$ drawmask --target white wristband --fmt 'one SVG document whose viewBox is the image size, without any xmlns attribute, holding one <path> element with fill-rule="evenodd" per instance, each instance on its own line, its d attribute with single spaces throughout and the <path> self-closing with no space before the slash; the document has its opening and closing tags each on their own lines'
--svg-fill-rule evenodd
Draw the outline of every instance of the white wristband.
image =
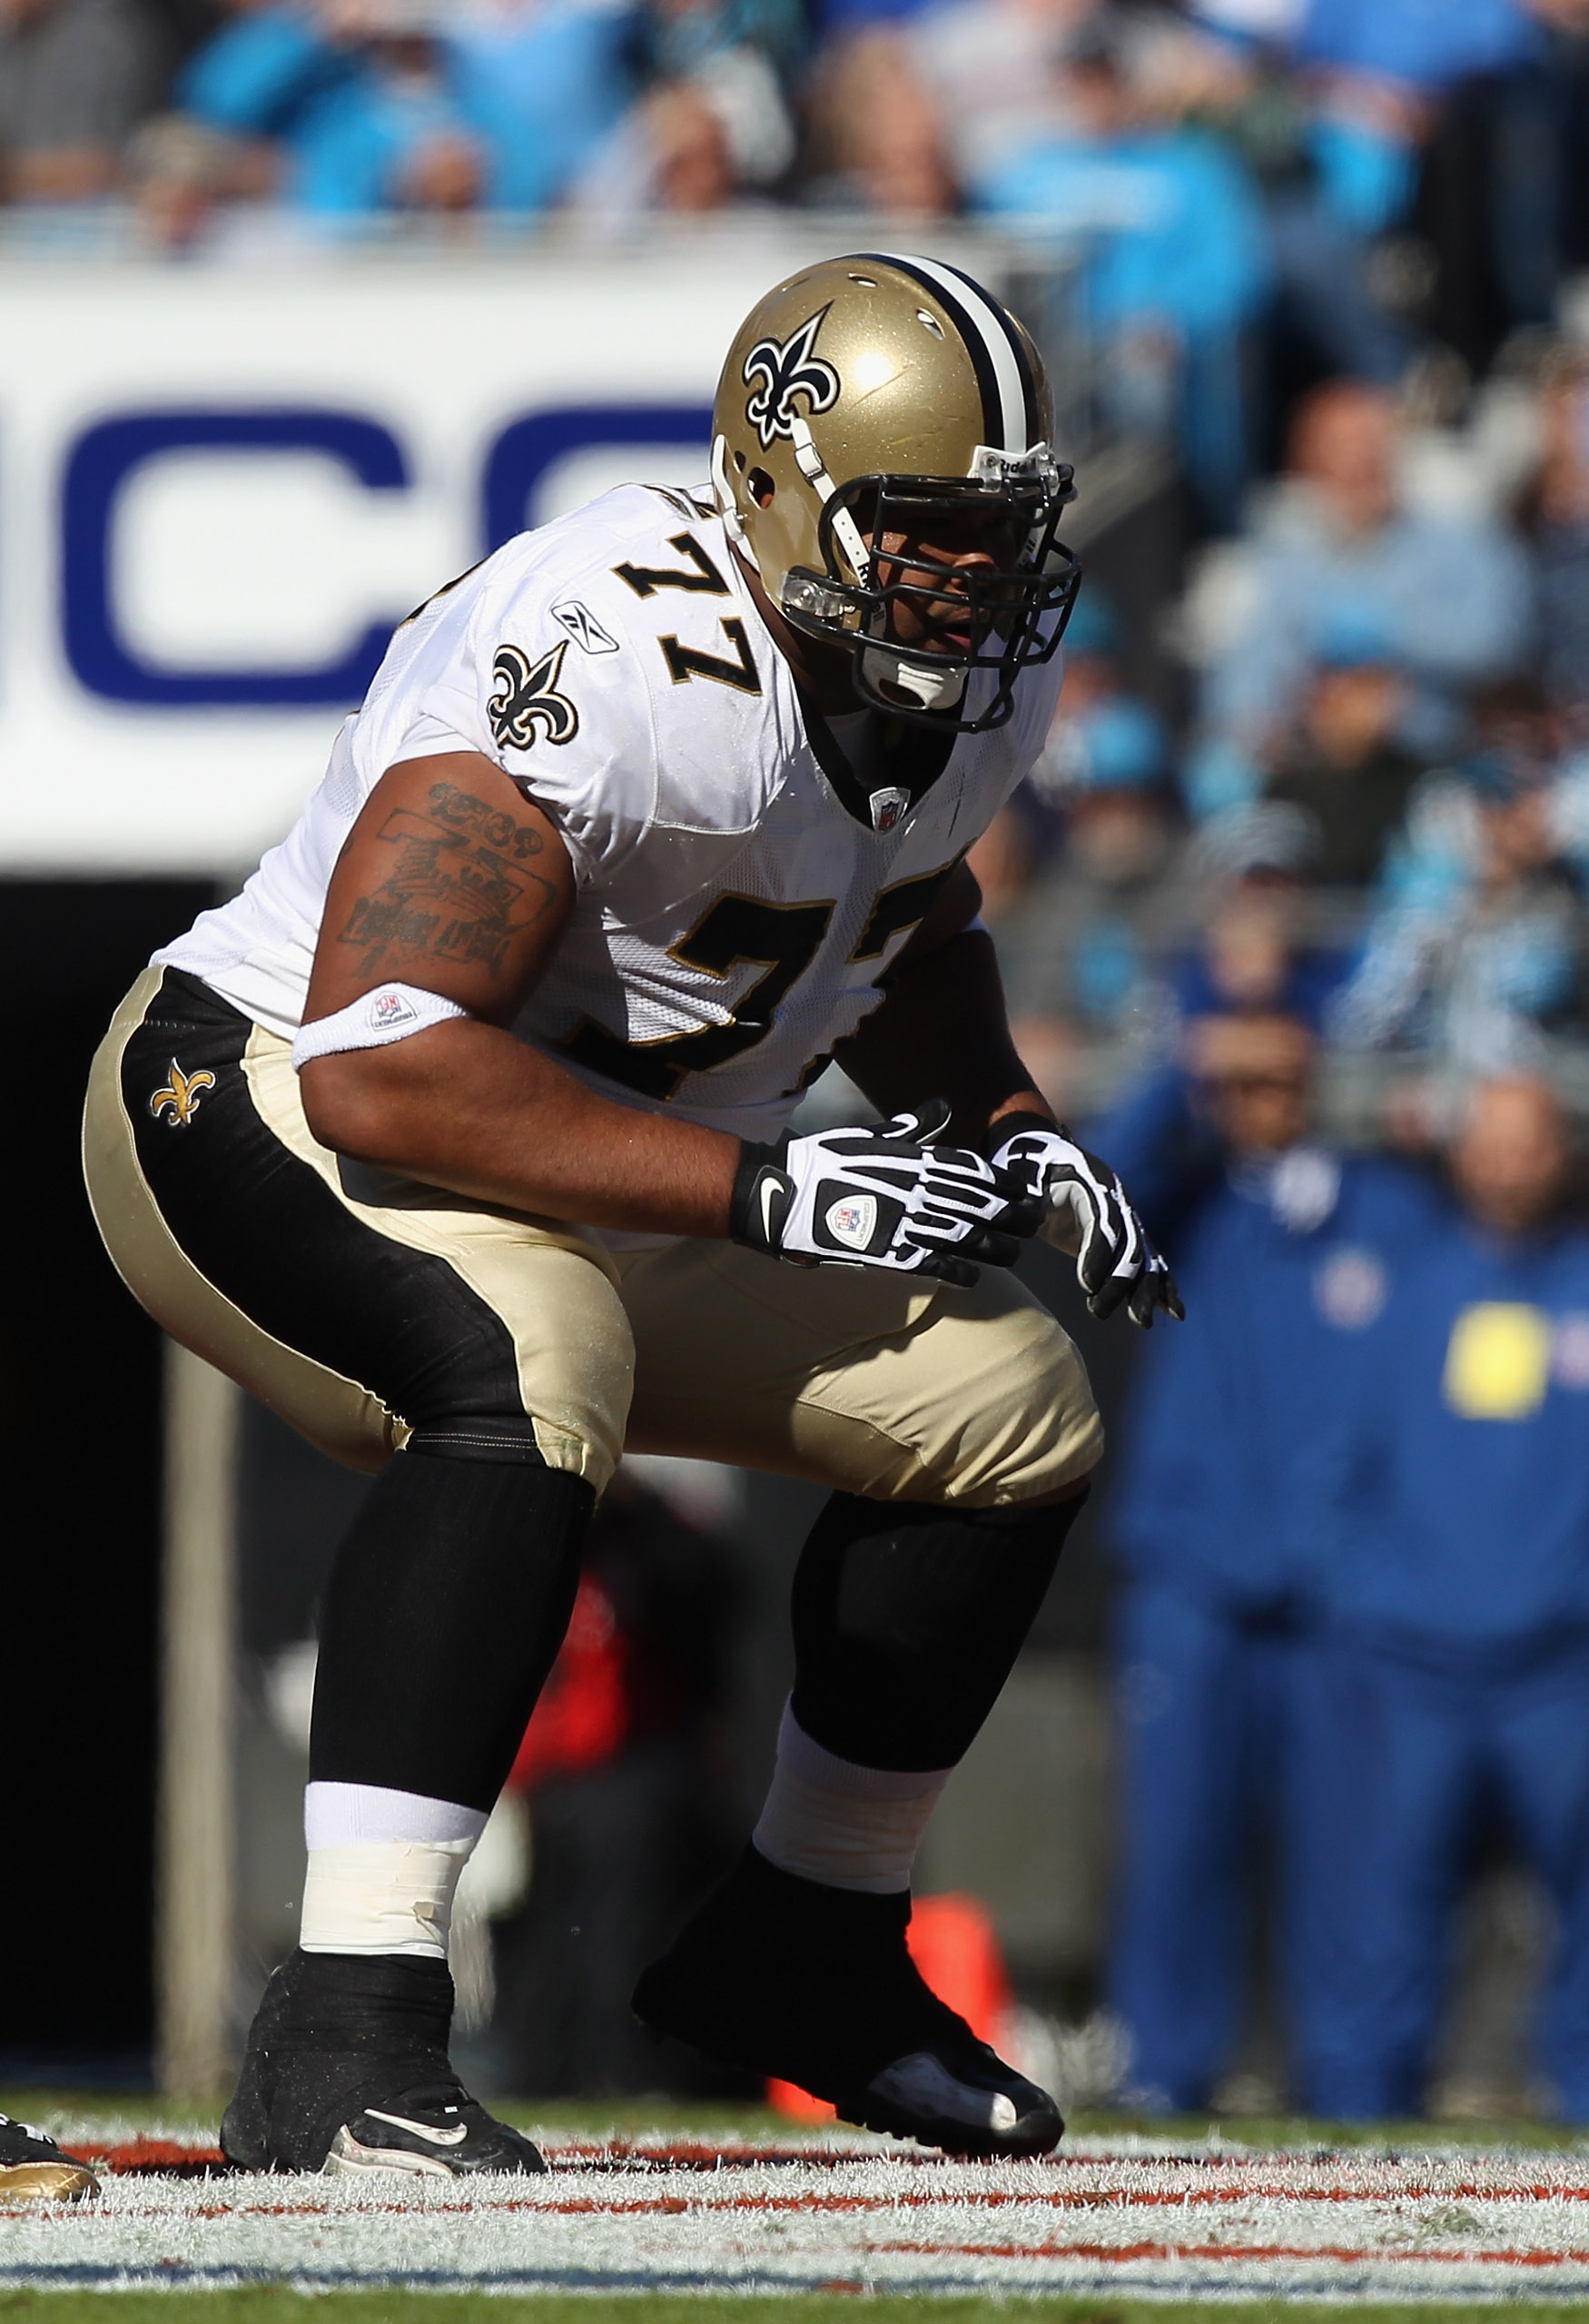
<svg viewBox="0 0 1589 2324">
<path fill-rule="evenodd" d="M 391 1044 L 442 1022 L 469 1014 L 459 1004 L 435 994 L 400 982 L 380 985 L 335 1014 L 302 1026 L 292 1043 L 291 1061 L 296 1071 L 318 1056 Z"/>
</svg>

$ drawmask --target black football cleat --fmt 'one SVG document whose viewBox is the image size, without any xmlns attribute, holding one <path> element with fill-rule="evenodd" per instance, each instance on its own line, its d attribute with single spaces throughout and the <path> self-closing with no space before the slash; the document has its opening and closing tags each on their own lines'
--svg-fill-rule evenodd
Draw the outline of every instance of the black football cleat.
<svg viewBox="0 0 1589 2324">
<path fill-rule="evenodd" d="M 447 2055 L 454 1993 L 448 1964 L 432 1957 L 309 1953 L 297 1949 L 272 1974 L 251 2028 L 239 2085 L 222 2121 L 222 2149 L 234 2166 L 256 2171 L 325 2171 L 342 2176 L 390 2171 L 442 2177 L 492 2172 L 539 2174 L 548 2167 L 530 2140 L 489 2115 L 460 2085 Z"/>
<path fill-rule="evenodd" d="M 1052 2099 L 1006 2064 L 925 1984 L 906 1950 L 909 1894 L 879 1896 L 834 1889 L 780 1871 L 748 1846 L 737 1865 L 689 1922 L 668 1953 L 641 1974 L 634 1997 L 635 2014 L 653 2032 L 680 2039 L 723 2064 L 787 2082 L 833 2103 L 842 2119 L 962 2157 L 1022 2157 L 1047 2153 L 1059 2142 L 1064 2125 Z"/>
<path fill-rule="evenodd" d="M 98 2181 L 90 2164 L 64 2151 L 44 2130 L 0 2114 L 0 2205 L 74 2201 L 98 2194 Z"/>
</svg>

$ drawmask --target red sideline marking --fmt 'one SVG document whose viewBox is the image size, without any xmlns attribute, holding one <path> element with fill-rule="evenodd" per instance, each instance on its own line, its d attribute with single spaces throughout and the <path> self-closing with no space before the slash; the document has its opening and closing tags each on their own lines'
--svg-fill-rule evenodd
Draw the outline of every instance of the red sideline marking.
<svg viewBox="0 0 1589 2324">
<path fill-rule="evenodd" d="M 903 2190 L 888 2196 L 809 2193 L 784 2196 L 735 2193 L 716 2200 L 703 2196 L 703 2210 L 844 2210 L 938 2204 L 993 2208 L 1022 2204 L 1062 2209 L 1183 2208 L 1236 2203 L 1254 2200 L 1338 2203 L 1394 2198 L 1404 2200 L 1589 2201 L 1589 2185 L 1541 2182 L 1517 2186 L 1466 2181 L 1441 2186 L 1426 2180 L 1396 2182 L 1365 2178 L 1309 2187 L 1303 2177 L 1278 2181 L 1245 2177 L 1228 2184 L 1179 2189 L 1129 2188 Z M 604 2145 L 580 2143 L 548 2149 L 548 2160 L 568 2175 L 625 2171 L 683 2171 L 717 2173 L 724 2166 L 832 2169 L 881 2158 L 864 2150 L 758 2148 L 681 2141 L 656 2146 L 616 2140 Z M 233 2173 L 219 2148 L 146 2137 L 115 2144 L 79 2143 L 74 2149 L 83 2159 L 116 2175 L 190 2178 Z M 489 2207 L 568 2212 L 665 2210 L 686 2208 L 683 2197 L 608 2202 L 595 2198 Z M 1071 2156 L 1043 2158 L 1044 2168 L 1071 2171 L 1108 2167 L 1109 2158 Z M 885 2159 L 923 2169 L 939 2167 L 941 2157 L 908 2149 Z M 322 2206 L 240 2206 L 281 2212 Z M 1231 2166 L 1223 2158 L 1197 2158 L 1201 2167 Z M 1163 2159 L 1167 2171 L 1182 2170 L 1189 2159 Z"/>
<path fill-rule="evenodd" d="M 905 2253 L 937 2258 L 951 2256 L 1003 2260 L 1081 2259 L 1095 2261 L 1207 2260 L 1222 2261 L 1327 2260 L 1347 2263 L 1398 2268 L 1430 2260 L 1456 2266 L 1476 2263 L 1548 2268 L 1581 2263 L 1583 2254 L 1538 2251 L 1439 2251 L 1394 2252 L 1338 2247 L 1228 2246 L 1144 2242 L 1130 2246 L 1061 2244 L 1002 2246 L 891 2243 L 868 2246 L 878 2257 Z"/>
<path fill-rule="evenodd" d="M 111 2145 L 74 2141 L 70 2151 L 82 2160 L 106 2170 L 115 2175 L 163 2175 L 194 2177 L 217 2172 L 231 2172 L 232 2168 L 218 2147 L 197 2147 L 159 2139 L 143 2138 Z"/>
<path fill-rule="evenodd" d="M 525 2210 L 553 2216 L 625 2215 L 691 2211 L 701 2214 L 736 2212 L 839 2214 L 915 2208 L 1022 2208 L 1087 2210 L 1179 2205 L 1183 2200 L 1201 2203 L 1240 2200 L 1240 2195 L 1199 2193 L 1191 2198 L 1128 2190 L 1095 2194 L 988 2190 L 912 2190 L 893 2193 L 757 2192 L 625 2198 L 567 2197 L 551 2203 L 522 2200 L 488 2206 L 430 2204 L 429 2210 Z M 1397 2200 L 1507 2200 L 1509 2195 L 1466 2187 L 1459 2190 L 1401 2189 L 1387 2190 Z M 1384 2200 L 1384 2195 L 1332 2190 L 1330 2201 Z M 1550 2190 L 1519 2190 L 1523 2200 L 1549 2200 Z M 1305 2201 L 1312 2199 L 1281 2190 L 1288 2200 Z M 1275 2190 L 1252 2190 L 1255 2195 L 1271 2196 Z"/>
<path fill-rule="evenodd" d="M 883 2149 L 822 2147 L 791 2149 L 687 2141 L 657 2145 L 617 2138 L 610 2141 L 542 2147 L 555 2169 L 595 2171 L 653 2168 L 711 2172 L 730 2166 L 836 2170 L 856 2164 L 883 2162 L 933 2171 L 946 2160 L 937 2152 L 906 2146 Z M 1497 2200 L 1547 2199 L 1589 2200 L 1589 2182 L 1520 2186 L 1466 2183 L 1445 2187 L 1416 2181 L 1389 2186 L 1370 2182 L 1367 2171 L 1360 2184 L 1348 2178 L 1332 2186 L 1314 2188 L 1295 2180 L 1272 2184 L 1248 2177 L 1220 2186 L 1160 2192 L 1090 2191 L 1064 2199 L 1072 2201 L 1164 2203 L 1238 2201 L 1255 2198 L 1346 2201 L 1384 2197 Z M 1086 2172 L 1132 2162 L 1142 2170 L 1218 2171 L 1288 2169 L 1301 2174 L 1328 2162 L 1339 2172 L 1344 2156 L 1222 2155 L 1104 2156 L 1060 2152 L 1029 2159 L 1027 2166 L 1056 2172 Z M 1395 2173 L 1399 2161 L 1368 2157 L 1369 2171 Z M 962 2159 L 962 2167 L 978 2167 L 984 2159 Z M 1046 2200 L 1031 2193 L 1018 2200 Z"/>
<path fill-rule="evenodd" d="M 578 2143 L 542 2149 L 554 2169 L 596 2171 L 644 2168 L 714 2171 L 725 2165 L 811 2166 L 824 2168 L 877 2161 L 877 2155 L 869 2150 L 822 2151 L 712 2145 L 696 2141 L 654 2146 L 629 2141 L 601 2143 Z M 174 2141 L 143 2137 L 116 2143 L 73 2141 L 72 2153 L 114 2175 L 233 2175 L 237 2170 L 217 2146 L 190 2145 Z M 942 2158 L 931 2152 L 912 2151 L 890 2159 L 914 2165 L 937 2163 Z"/>
<path fill-rule="evenodd" d="M 878 2159 L 868 2150 L 827 2151 L 711 2145 L 697 2141 L 652 2146 L 628 2141 L 543 2148 L 553 2167 L 583 2171 L 629 2170 L 637 2167 L 715 2171 L 725 2164 L 833 2167 Z M 217 2146 L 190 2145 L 174 2141 L 142 2137 L 117 2143 L 73 2141 L 72 2152 L 114 2175 L 232 2175 L 236 2170 Z M 914 2164 L 934 2163 L 942 2158 L 928 2152 L 910 2152 L 893 2159 Z"/>
<path fill-rule="evenodd" d="M 1449 2186 L 1413 2182 L 1387 2186 L 1357 2185 L 1319 2187 L 1248 2182 L 1227 2188 L 1165 2190 L 1118 2189 L 1078 2191 L 947 2190 L 924 2196 L 909 2192 L 888 2198 L 838 2198 L 834 2200 L 960 2203 L 994 2207 L 1011 2203 L 1071 2209 L 1099 2209 L 1148 2207 L 1185 2208 L 1263 2200 L 1294 2203 L 1401 2200 L 1480 2200 L 1502 2202 L 1589 2200 L 1589 2188 L 1579 2186 L 1512 2186 L 1464 2183 Z"/>
<path fill-rule="evenodd" d="M 818 2216 L 888 2212 L 908 2208 L 1031 2208 L 1085 2209 L 1130 2206 L 1138 2199 L 1126 2195 L 1093 2200 L 1071 2195 L 1027 2195 L 1003 2190 L 923 2192 L 912 2190 L 893 2195 L 839 2194 L 821 2192 L 687 2197 L 675 2194 L 629 2198 L 569 2197 L 548 2202 L 525 2198 L 484 2205 L 469 2200 L 426 2205 L 427 2215 L 531 2214 L 548 2218 L 748 2214 L 801 2214 Z M 204 2218 L 236 2216 L 302 2217 L 329 2216 L 334 2207 L 324 2200 L 264 2203 L 215 2203 L 194 2207 L 188 2216 Z M 1128 2257 L 1177 2250 L 1205 2257 L 1288 2256 L 1259 2247 L 1142 2246 L 1099 2247 Z M 1091 2250 L 1091 2246 L 1050 2243 L 1003 2247 L 964 2247 L 994 2250 L 997 2257 L 1018 2252 L 1032 2258 Z M 1564 2264 L 1589 2260 L 1589 2250 L 1569 2250 L 1539 2258 L 1529 2264 Z M 360 2207 L 390 2215 L 407 2215 L 413 2206 L 396 2200 Z M 901 2245 L 878 2248 L 957 2250 L 960 2246 Z M 1450 2253 L 1391 2254 L 1381 2257 L 1453 2257 Z M 1318 2246 L 1326 2256 L 1347 2256 Z M 1517 2258 L 1517 2254 L 1479 2255 Z"/>
<path fill-rule="evenodd" d="M 650 2166 L 677 2170 L 714 2171 L 725 2165 L 747 2166 L 836 2168 L 886 2160 L 913 2166 L 936 2165 L 943 2159 L 935 2152 L 909 2149 L 895 2152 L 857 2148 L 782 2148 L 687 2141 L 656 2144 L 624 2140 L 542 2147 L 553 2168 L 615 2170 Z"/>
</svg>

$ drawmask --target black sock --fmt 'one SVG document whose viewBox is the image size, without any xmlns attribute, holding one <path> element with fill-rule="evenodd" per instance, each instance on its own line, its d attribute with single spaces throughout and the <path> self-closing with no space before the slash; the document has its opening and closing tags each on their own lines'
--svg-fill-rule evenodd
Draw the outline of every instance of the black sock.
<svg viewBox="0 0 1589 2324">
<path fill-rule="evenodd" d="M 584 1479 L 546 1467 L 522 1434 L 490 1423 L 425 1433 L 388 1462 L 338 1555 L 323 1607 L 311 1745 L 311 1780 L 376 1785 L 489 1811 L 511 1766 L 539 1691 L 560 1647 L 573 1605 L 594 1493 Z"/>
<path fill-rule="evenodd" d="M 794 1718 L 811 1738 L 840 1757 L 871 1767 L 903 1771 L 951 1767 L 963 1755 L 998 1696 L 1041 1606 L 1082 1497 L 1037 1508 L 951 1509 L 936 1504 L 881 1502 L 838 1492 L 827 1503 L 804 1547 L 794 1577 L 792 1601 L 796 1673 L 792 1701 Z"/>
</svg>

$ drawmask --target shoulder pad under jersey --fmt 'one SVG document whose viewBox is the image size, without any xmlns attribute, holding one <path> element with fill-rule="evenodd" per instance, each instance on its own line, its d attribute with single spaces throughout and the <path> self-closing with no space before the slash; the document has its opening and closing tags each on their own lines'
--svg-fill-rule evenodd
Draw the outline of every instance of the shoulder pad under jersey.
<svg viewBox="0 0 1589 2324">
<path fill-rule="evenodd" d="M 627 485 L 535 532 L 519 536 L 417 616 L 401 687 L 408 715 L 487 753 L 558 824 L 582 881 L 600 880 L 652 829 L 724 836 L 753 830 L 782 781 L 787 755 L 802 737 L 789 671 L 765 631 L 716 518 L 679 492 Z M 379 678 L 365 716 L 378 710 Z"/>
</svg>

